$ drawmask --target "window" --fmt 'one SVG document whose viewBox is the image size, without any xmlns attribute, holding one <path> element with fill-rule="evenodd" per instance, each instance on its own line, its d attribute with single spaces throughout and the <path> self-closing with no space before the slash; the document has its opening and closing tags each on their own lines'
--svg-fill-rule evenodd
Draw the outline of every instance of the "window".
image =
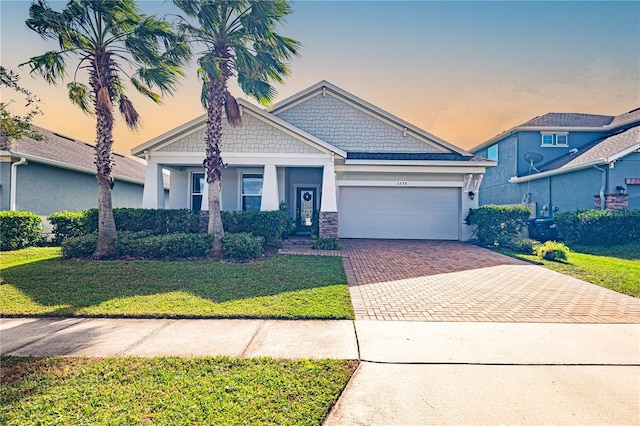
<svg viewBox="0 0 640 426">
<path fill-rule="evenodd" d="M 498 161 L 498 145 L 496 144 L 494 144 L 487 149 L 487 158 L 490 160 L 494 161 Z"/>
<path fill-rule="evenodd" d="M 192 210 L 196 211 L 200 211 L 202 207 L 202 199 L 205 181 L 204 178 L 204 173 L 192 173 L 191 192 L 191 202 Z"/>
<path fill-rule="evenodd" d="M 263 174 L 242 174 L 242 192 L 241 196 L 242 200 L 242 211 L 260 211 L 263 178 Z"/>
<path fill-rule="evenodd" d="M 551 147 L 555 146 L 562 147 L 568 147 L 568 133 L 542 133 L 541 146 L 546 147 Z"/>
</svg>

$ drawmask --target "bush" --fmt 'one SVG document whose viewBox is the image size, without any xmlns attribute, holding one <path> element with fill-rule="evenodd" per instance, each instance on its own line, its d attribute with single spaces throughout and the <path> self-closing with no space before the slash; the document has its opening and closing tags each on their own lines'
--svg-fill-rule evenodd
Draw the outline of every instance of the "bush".
<svg viewBox="0 0 640 426">
<path fill-rule="evenodd" d="M 263 237 L 265 245 L 273 245 L 280 239 L 283 232 L 288 228 L 289 224 L 286 211 L 282 210 L 275 210 L 273 211 L 256 211 L 252 212 L 238 211 L 222 212 L 222 221 L 225 232 L 232 233 L 250 233 L 256 236 Z"/>
<path fill-rule="evenodd" d="M 339 240 L 330 238 L 325 238 L 321 239 L 318 239 L 313 243 L 312 247 L 313 249 L 322 250 L 340 250 L 340 245 Z"/>
<path fill-rule="evenodd" d="M 131 232 L 150 231 L 155 235 L 177 233 L 199 233 L 199 212 L 195 212 L 187 209 L 153 209 L 131 208 L 115 208 L 113 211 L 117 230 Z M 98 209 L 85 210 L 85 218 L 83 226 L 83 233 L 86 234 L 96 232 L 98 228 Z"/>
<path fill-rule="evenodd" d="M 469 225 L 477 225 L 476 234 L 479 244 L 491 246 L 500 245 L 500 241 L 504 241 L 510 237 L 516 237 L 526 228 L 528 219 L 531 213 L 527 207 L 523 206 L 484 206 L 477 209 L 471 209 L 465 221 Z"/>
<path fill-rule="evenodd" d="M 226 258 L 237 260 L 246 260 L 258 258 L 262 256 L 262 249 L 264 242 L 264 238 L 261 236 L 253 236 L 252 234 L 244 232 L 238 233 L 234 233 L 226 232 L 222 240 L 223 253 Z"/>
<path fill-rule="evenodd" d="M 548 241 L 541 245 L 537 249 L 537 256 L 540 258 L 552 261 L 566 261 L 568 257 L 569 248 L 563 244 L 559 242 L 553 241 Z"/>
<path fill-rule="evenodd" d="M 49 222 L 52 224 L 54 236 L 53 243 L 59 245 L 66 239 L 80 236 L 85 234 L 84 227 L 84 223 L 86 215 L 85 211 L 79 211 L 73 212 L 65 211 L 63 212 L 55 212 L 48 217 Z"/>
<path fill-rule="evenodd" d="M 77 258 L 90 258 L 97 246 L 98 237 L 97 233 L 91 234 L 68 238 L 63 241 L 61 245 L 61 249 L 62 257 L 66 259 Z"/>
<path fill-rule="evenodd" d="M 559 214 L 554 217 L 560 239 L 570 244 L 591 245 L 598 246 L 619 245 L 640 240 L 640 210 L 621 211 L 599 210 L 580 210 L 571 212 L 566 212 Z"/>
<path fill-rule="evenodd" d="M 34 213 L 23 211 L 0 211 L 0 250 L 15 250 L 35 245 L 43 241 L 44 239 L 42 223 L 42 219 Z"/>
<path fill-rule="evenodd" d="M 132 232 L 118 231 L 117 256 L 121 258 L 131 257 L 135 258 L 152 259 L 175 258 L 201 258 L 206 256 L 211 248 L 211 236 L 204 234 L 176 233 L 161 235 L 155 235 L 150 231 Z M 93 233 L 68 239 L 62 242 L 62 257 L 67 258 L 90 258 L 97 246 L 97 233 Z"/>
<path fill-rule="evenodd" d="M 536 249 L 541 243 L 536 240 L 530 238 L 520 237 L 509 237 L 502 239 L 499 243 L 500 246 L 510 249 L 518 253 L 530 255 L 536 253 Z"/>
</svg>

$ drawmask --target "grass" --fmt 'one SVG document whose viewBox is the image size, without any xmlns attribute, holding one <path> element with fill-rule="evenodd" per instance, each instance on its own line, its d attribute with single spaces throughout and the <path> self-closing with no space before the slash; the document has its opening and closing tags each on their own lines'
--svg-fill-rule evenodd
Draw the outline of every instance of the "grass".
<svg viewBox="0 0 640 426">
<path fill-rule="evenodd" d="M 346 384 L 357 365 L 357 361 L 328 360 L 315 360 L 233 359 L 224 357 L 188 359 L 184 358 L 30 358 L 2 357 L 0 373 L 0 424 L 12 425 L 79 424 L 106 425 L 131 424 L 186 425 L 191 424 L 320 425 Z"/>
<path fill-rule="evenodd" d="M 549 269 L 584 280 L 609 289 L 635 297 L 640 297 L 640 243 L 632 243 L 621 246 L 609 247 L 573 246 L 566 262 L 557 262 L 544 260 L 532 255 L 517 254 L 513 252 L 504 252 L 508 255 L 540 264 Z"/>
<path fill-rule="evenodd" d="M 0 288 L 0 316 L 95 316 L 118 317 L 235 318 L 332 319 L 353 319 L 354 315 L 341 258 L 318 256 L 280 256 L 262 261 L 249 263 L 228 263 L 203 260 L 197 261 L 110 261 L 98 262 L 60 259 L 58 248 L 32 248 L 0 254 L 2 281 Z"/>
</svg>

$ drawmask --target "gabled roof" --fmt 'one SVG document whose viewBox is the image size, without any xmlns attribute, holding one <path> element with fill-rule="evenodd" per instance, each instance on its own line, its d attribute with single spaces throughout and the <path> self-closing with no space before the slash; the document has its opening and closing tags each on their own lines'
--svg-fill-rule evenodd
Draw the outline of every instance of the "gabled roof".
<svg viewBox="0 0 640 426">
<path fill-rule="evenodd" d="M 537 168 L 540 172 L 525 176 L 511 178 L 509 181 L 514 183 L 534 180 L 552 175 L 560 174 L 578 170 L 598 165 L 609 164 L 633 152 L 640 150 L 640 124 L 633 127 L 596 141 L 582 148 L 576 152 L 567 154 Z"/>
<path fill-rule="evenodd" d="M 46 139 L 42 141 L 38 141 L 25 137 L 13 143 L 8 150 L 13 157 L 23 157 L 30 161 L 96 175 L 95 156 L 95 146 L 51 131 L 47 129 L 35 127 Z M 144 183 L 146 166 L 144 162 L 115 152 L 113 158 L 113 178 L 140 184 Z"/>
<path fill-rule="evenodd" d="M 313 146 L 320 147 L 325 150 L 346 158 L 346 152 L 296 127 L 243 99 L 238 98 L 237 101 L 241 108 L 248 110 L 255 116 L 271 125 L 289 133 L 298 139 L 307 143 Z M 158 136 L 142 144 L 132 148 L 131 153 L 135 156 L 144 156 L 145 152 L 166 144 L 171 141 L 198 131 L 205 127 L 207 118 L 206 113 L 176 128 Z"/>
<path fill-rule="evenodd" d="M 338 87 L 327 81 L 324 80 L 280 102 L 276 103 L 270 113 L 277 115 L 302 102 L 326 91 L 343 100 L 357 107 L 366 113 L 376 118 L 386 122 L 396 127 L 402 131 L 408 132 L 416 136 L 417 138 L 425 140 L 448 151 L 452 151 L 462 155 L 471 155 L 470 153 L 456 146 L 451 144 L 436 136 L 392 114 L 387 112 L 368 102 Z"/>
<path fill-rule="evenodd" d="M 535 118 L 519 126 L 520 127 L 595 127 L 603 127 L 613 122 L 614 116 L 599 115 L 575 113 L 548 113 L 546 114 Z"/>
<path fill-rule="evenodd" d="M 474 153 L 518 131 L 590 131 L 611 133 L 636 123 L 640 123 L 640 108 L 615 116 L 574 113 L 548 113 L 544 115 L 536 117 L 524 123 L 507 130 L 472 148 L 469 151 Z"/>
</svg>

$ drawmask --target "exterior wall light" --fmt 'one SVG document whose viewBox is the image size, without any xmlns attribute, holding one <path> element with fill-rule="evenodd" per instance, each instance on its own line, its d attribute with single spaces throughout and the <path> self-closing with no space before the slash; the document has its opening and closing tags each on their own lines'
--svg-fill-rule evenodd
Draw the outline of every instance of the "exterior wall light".
<svg viewBox="0 0 640 426">
<path fill-rule="evenodd" d="M 616 185 L 616 190 L 618 191 L 620 195 L 623 195 L 626 189 L 624 186 L 620 185 L 618 185 L 617 187 Z"/>
<path fill-rule="evenodd" d="M 475 192 L 471 191 L 470 192 L 469 190 L 468 195 L 471 200 L 473 200 L 475 196 Z"/>
</svg>

